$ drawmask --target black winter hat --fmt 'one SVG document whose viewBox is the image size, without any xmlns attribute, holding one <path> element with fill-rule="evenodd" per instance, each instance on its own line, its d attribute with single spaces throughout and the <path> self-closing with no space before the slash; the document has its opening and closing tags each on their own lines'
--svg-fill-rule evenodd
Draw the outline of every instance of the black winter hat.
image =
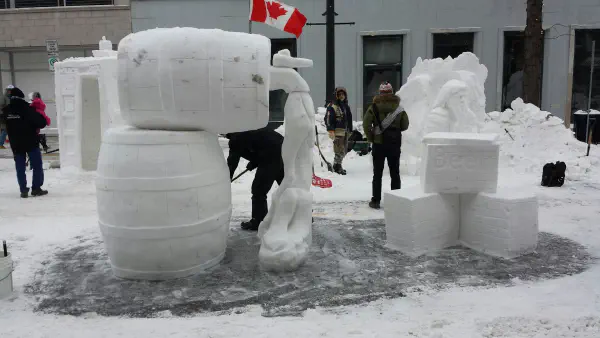
<svg viewBox="0 0 600 338">
<path fill-rule="evenodd" d="M 15 87 L 16 88 L 11 89 L 11 96 L 16 97 L 23 98 L 25 97 L 24 94 L 19 88 Z"/>
</svg>

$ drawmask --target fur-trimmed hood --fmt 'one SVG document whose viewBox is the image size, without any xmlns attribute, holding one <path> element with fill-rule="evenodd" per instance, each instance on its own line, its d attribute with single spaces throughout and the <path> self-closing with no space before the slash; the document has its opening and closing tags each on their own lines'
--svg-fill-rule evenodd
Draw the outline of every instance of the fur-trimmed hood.
<svg viewBox="0 0 600 338">
<path fill-rule="evenodd" d="M 379 94 L 374 97 L 373 102 L 377 107 L 380 112 L 387 113 L 395 111 L 398 107 L 400 103 L 400 98 L 394 94 Z"/>
<path fill-rule="evenodd" d="M 343 87 L 339 86 L 341 87 L 336 87 L 333 94 L 334 95 L 333 100 L 333 102 L 336 102 L 337 100 L 337 95 L 339 92 L 343 92 L 345 96 L 345 98 L 344 102 L 347 103 L 348 101 L 348 96 L 347 89 L 344 87 Z"/>
</svg>

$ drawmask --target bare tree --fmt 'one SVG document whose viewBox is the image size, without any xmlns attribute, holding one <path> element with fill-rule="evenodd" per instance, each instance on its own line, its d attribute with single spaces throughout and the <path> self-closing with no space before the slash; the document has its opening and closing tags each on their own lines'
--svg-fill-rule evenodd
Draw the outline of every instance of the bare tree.
<svg viewBox="0 0 600 338">
<path fill-rule="evenodd" d="M 541 103 L 542 54 L 544 39 L 544 34 L 542 26 L 543 8 L 543 0 L 527 0 L 527 15 L 525 33 L 525 60 L 523 88 L 524 100 L 525 102 L 534 104 L 539 107 Z"/>
</svg>

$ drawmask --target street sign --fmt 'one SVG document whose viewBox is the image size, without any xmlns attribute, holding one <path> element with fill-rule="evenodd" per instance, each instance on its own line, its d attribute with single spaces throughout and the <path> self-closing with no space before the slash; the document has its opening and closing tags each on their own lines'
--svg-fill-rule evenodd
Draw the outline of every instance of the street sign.
<svg viewBox="0 0 600 338">
<path fill-rule="evenodd" d="M 59 48 L 58 41 L 56 40 L 46 40 L 46 45 L 48 60 L 49 70 L 54 73 L 54 64 L 59 61 Z"/>
<path fill-rule="evenodd" d="M 49 70 L 53 72 L 54 72 L 54 64 L 59 61 L 58 57 L 56 56 L 49 56 L 48 59 Z"/>
<path fill-rule="evenodd" d="M 56 40 L 46 40 L 46 45 L 48 54 L 54 54 L 54 53 L 58 54 L 59 52 L 59 48 L 58 41 Z"/>
</svg>

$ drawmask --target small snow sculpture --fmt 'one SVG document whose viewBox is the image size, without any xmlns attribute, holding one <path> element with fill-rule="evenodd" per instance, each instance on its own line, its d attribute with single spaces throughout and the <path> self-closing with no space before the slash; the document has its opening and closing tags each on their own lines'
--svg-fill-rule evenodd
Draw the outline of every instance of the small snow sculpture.
<svg viewBox="0 0 600 338">
<path fill-rule="evenodd" d="M 307 259 L 312 240 L 312 194 L 310 190 L 312 179 L 312 148 L 315 142 L 314 126 L 315 122 L 314 104 L 309 93 L 310 89 L 307 83 L 293 68 L 313 67 L 312 60 L 291 57 L 289 50 L 283 50 L 273 56 L 273 66 L 270 74 L 271 78 L 270 90 L 284 89 L 289 95 L 284 109 L 285 117 L 285 136 L 282 151 L 285 175 L 282 184 L 274 194 L 272 200 L 272 205 L 267 216 L 260 225 L 259 232 L 261 243 L 259 257 L 262 267 L 268 270 L 279 271 L 295 270 Z"/>
<path fill-rule="evenodd" d="M 406 83 L 397 94 L 401 99 L 401 104 L 409 116 L 411 127 L 403 134 L 403 151 L 415 157 L 421 158 L 421 143 L 425 135 L 432 132 L 455 132 L 464 133 L 479 132 L 485 117 L 485 93 L 484 84 L 487 77 L 487 68 L 479 63 L 479 59 L 472 53 L 464 53 L 454 59 L 450 57 L 443 59 L 423 60 L 419 58 Z"/>
</svg>

